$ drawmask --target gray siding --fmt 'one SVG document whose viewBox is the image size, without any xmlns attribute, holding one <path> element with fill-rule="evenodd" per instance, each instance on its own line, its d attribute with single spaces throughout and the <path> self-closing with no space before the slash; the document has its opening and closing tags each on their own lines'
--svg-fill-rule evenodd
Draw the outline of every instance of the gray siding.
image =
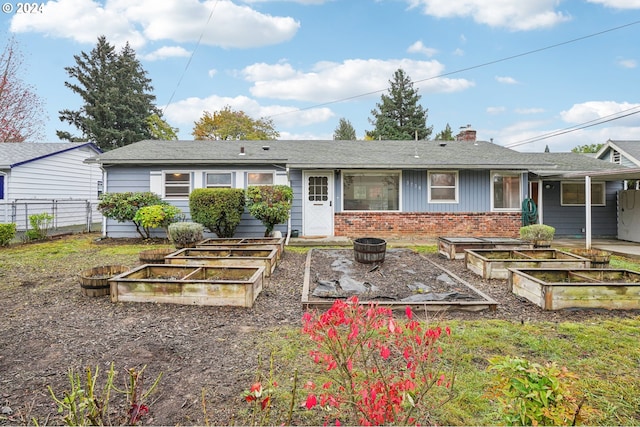
<svg viewBox="0 0 640 427">
<path fill-rule="evenodd" d="M 560 189 L 560 181 L 545 181 L 543 186 L 550 183 L 553 188 L 549 189 L 543 189 L 543 217 L 544 223 L 556 228 L 556 237 L 585 237 L 583 230 L 586 226 L 585 206 L 561 206 Z M 622 189 L 622 182 L 606 182 L 606 206 L 592 206 L 591 214 L 592 232 L 592 237 L 597 238 L 611 237 L 615 238 L 617 234 L 617 199 L 618 191 Z"/>
</svg>

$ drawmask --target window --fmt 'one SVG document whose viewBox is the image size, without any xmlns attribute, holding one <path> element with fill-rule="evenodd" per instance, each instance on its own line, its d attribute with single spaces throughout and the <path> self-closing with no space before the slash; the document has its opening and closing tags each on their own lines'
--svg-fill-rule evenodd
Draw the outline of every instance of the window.
<svg viewBox="0 0 640 427">
<path fill-rule="evenodd" d="M 100 181 L 97 181 L 97 196 L 99 199 L 102 195 L 104 191 L 104 184 L 102 180 L 98 180 Z"/>
<path fill-rule="evenodd" d="M 310 176 L 308 179 L 308 201 L 328 201 L 328 177 L 324 176 Z"/>
<path fill-rule="evenodd" d="M 367 173 L 345 172 L 343 175 L 343 188 L 344 210 L 362 210 L 399 211 L 400 202 L 399 197 L 399 192 L 400 172 L 375 172 Z"/>
<path fill-rule="evenodd" d="M 248 185 L 252 185 L 256 186 L 263 185 L 274 185 L 274 174 L 270 172 L 268 173 L 247 173 L 247 181 Z"/>
<path fill-rule="evenodd" d="M 585 184 L 582 182 L 561 182 L 561 205 L 576 206 L 585 206 Z M 591 201 L 592 205 L 601 206 L 605 206 L 605 183 L 591 183 Z"/>
<path fill-rule="evenodd" d="M 521 210 L 521 175 L 517 173 L 496 172 L 492 174 L 492 192 L 493 210 Z"/>
<path fill-rule="evenodd" d="M 620 152 L 616 151 L 618 150 L 613 150 L 612 153 L 612 162 L 617 164 L 621 164 L 621 157 Z"/>
<path fill-rule="evenodd" d="M 457 186 L 458 176 L 457 172 L 442 171 L 440 172 L 428 172 L 429 192 L 429 202 L 434 203 L 453 202 L 457 202 L 458 196 Z"/>
<path fill-rule="evenodd" d="M 189 173 L 164 173 L 165 197 L 168 198 L 179 198 L 188 197 L 190 192 L 191 182 L 191 178 Z"/>
<path fill-rule="evenodd" d="M 205 181 L 206 188 L 231 188 L 231 173 L 206 173 L 206 183 Z"/>
</svg>

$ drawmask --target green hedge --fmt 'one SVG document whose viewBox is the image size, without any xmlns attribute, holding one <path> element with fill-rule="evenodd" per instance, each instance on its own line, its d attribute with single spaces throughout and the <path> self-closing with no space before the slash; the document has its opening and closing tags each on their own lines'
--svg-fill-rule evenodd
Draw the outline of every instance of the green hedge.
<svg viewBox="0 0 640 427">
<path fill-rule="evenodd" d="M 191 192 L 189 199 L 189 204 L 192 220 L 201 224 L 219 237 L 224 238 L 233 237 L 236 229 L 240 222 L 245 204 L 245 193 L 243 189 L 221 188 L 205 188 L 201 189 L 196 189 Z"/>
<path fill-rule="evenodd" d="M 144 227 L 134 219 L 136 214 L 139 209 L 146 206 L 161 205 L 168 205 L 168 203 L 162 200 L 158 194 L 151 192 L 122 192 L 120 193 L 104 193 L 101 197 L 100 201 L 98 205 L 98 210 L 106 217 L 121 222 L 126 222 L 130 221 L 134 223 L 138 234 L 143 238 L 148 238 L 148 235 L 143 234 Z"/>
<path fill-rule="evenodd" d="M 252 186 L 248 187 L 247 192 L 248 207 L 251 215 L 262 222 L 266 226 L 265 236 L 270 236 L 275 225 L 286 222 L 288 220 L 293 198 L 293 191 L 289 186 L 283 185 L 275 185 L 273 186 Z"/>
<path fill-rule="evenodd" d="M 0 224 L 0 246 L 6 246 L 15 238 L 16 234 L 16 223 L 9 223 L 7 224 Z"/>
</svg>

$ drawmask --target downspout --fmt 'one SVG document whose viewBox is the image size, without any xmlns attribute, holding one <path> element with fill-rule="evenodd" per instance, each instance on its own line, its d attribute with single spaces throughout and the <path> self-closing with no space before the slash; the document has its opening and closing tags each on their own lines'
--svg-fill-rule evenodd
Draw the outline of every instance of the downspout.
<svg viewBox="0 0 640 427">
<path fill-rule="evenodd" d="M 285 242 L 285 246 L 288 246 L 291 234 L 291 209 L 290 209 L 287 222 L 287 232 Z M 286 171 L 287 179 L 289 186 L 291 186 L 290 175 L 290 171 L 289 166 L 286 166 Z"/>
<path fill-rule="evenodd" d="M 102 171 L 103 189 L 103 194 L 105 194 L 108 190 L 107 171 L 103 166 L 99 166 Z M 107 237 L 107 219 L 103 214 L 102 216 L 102 237 L 105 238 Z"/>
<path fill-rule="evenodd" d="M 585 176 L 585 249 L 591 249 L 592 238 L 591 221 L 591 202 L 592 204 L 591 195 L 591 176 Z"/>
<path fill-rule="evenodd" d="M 8 187 L 8 174 L 4 172 L 0 172 L 0 175 L 4 176 L 5 178 L 3 182 L 2 194 L 4 194 L 3 205 L 4 203 L 4 222 L 10 222 L 6 220 L 8 219 L 8 195 L 6 190 Z"/>
</svg>

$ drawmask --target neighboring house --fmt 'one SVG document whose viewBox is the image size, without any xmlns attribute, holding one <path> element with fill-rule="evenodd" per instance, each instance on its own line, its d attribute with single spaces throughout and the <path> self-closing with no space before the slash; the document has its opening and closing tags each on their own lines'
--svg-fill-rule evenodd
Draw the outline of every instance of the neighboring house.
<svg viewBox="0 0 640 427">
<path fill-rule="evenodd" d="M 616 164 L 632 168 L 640 168 L 640 140 L 630 140 L 618 141 L 608 140 L 596 154 L 596 158 L 601 159 Z"/>
<path fill-rule="evenodd" d="M 104 171 L 105 192 L 152 191 L 179 207 L 188 215 L 188 197 L 193 188 L 214 187 L 246 188 L 250 185 L 288 184 L 294 189 L 294 199 L 290 223 L 279 227 L 280 231 L 297 230 L 301 236 L 396 237 L 479 236 L 516 237 L 522 224 L 522 203 L 528 196 L 539 202 L 544 222 L 558 223 L 558 235 L 578 236 L 585 226 L 577 207 L 584 203 L 580 196 L 579 180 L 562 182 L 562 174 L 622 167 L 574 153 L 539 155 L 514 151 L 489 142 L 479 141 L 166 141 L 149 141 L 136 143 L 104 153 L 87 160 L 101 165 Z M 594 236 L 610 236 L 615 233 L 608 223 L 616 221 L 614 196 L 619 184 L 597 185 L 605 202 L 601 213 L 604 226 L 594 226 Z M 134 225 L 105 220 L 102 233 L 112 237 L 135 236 Z M 237 231 L 237 236 L 258 236 L 264 234 L 264 227 L 246 213 Z"/>
<path fill-rule="evenodd" d="M 0 223 L 16 222 L 18 230 L 25 230 L 29 228 L 29 215 L 46 212 L 54 215 L 53 227 L 81 226 L 86 229 L 94 221 L 100 222 L 101 216 L 97 210 L 98 194 L 102 186 L 102 172 L 99 165 L 84 163 L 85 158 L 100 154 L 101 150 L 92 143 L 0 143 Z"/>
</svg>

